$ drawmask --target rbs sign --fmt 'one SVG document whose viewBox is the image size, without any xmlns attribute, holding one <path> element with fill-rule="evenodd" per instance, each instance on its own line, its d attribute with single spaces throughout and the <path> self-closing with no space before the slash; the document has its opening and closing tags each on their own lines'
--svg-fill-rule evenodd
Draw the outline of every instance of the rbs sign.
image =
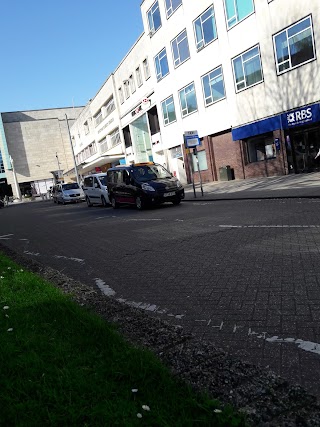
<svg viewBox="0 0 320 427">
<path fill-rule="evenodd" d="M 283 123 L 285 128 L 290 128 L 296 126 L 300 126 L 314 122 L 319 120 L 319 105 L 317 104 L 312 106 L 299 109 L 289 113 L 284 114 L 283 117 Z"/>
</svg>

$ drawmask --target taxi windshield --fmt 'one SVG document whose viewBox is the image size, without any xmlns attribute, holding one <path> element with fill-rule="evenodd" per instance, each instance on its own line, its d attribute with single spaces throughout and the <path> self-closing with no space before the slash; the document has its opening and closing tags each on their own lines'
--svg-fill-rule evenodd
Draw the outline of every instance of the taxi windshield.
<svg viewBox="0 0 320 427">
<path fill-rule="evenodd" d="M 171 174 L 162 166 L 157 164 L 154 165 L 143 165 L 134 167 L 131 172 L 133 173 L 134 178 L 141 182 L 144 182 L 159 179 L 167 178 L 171 178 Z"/>
<path fill-rule="evenodd" d="M 62 187 L 63 190 L 68 190 L 79 189 L 79 187 L 78 183 L 71 183 L 67 184 L 63 184 Z"/>
</svg>

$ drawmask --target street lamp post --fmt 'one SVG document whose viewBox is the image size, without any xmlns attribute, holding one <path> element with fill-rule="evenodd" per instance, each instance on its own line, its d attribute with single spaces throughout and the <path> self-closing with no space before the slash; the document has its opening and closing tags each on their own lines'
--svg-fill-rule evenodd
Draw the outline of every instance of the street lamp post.
<svg viewBox="0 0 320 427">
<path fill-rule="evenodd" d="M 18 182 L 14 165 L 13 157 L 12 159 L 11 154 L 9 157 L 11 164 L 13 175 L 13 176 L 15 187 L 17 199 L 21 200 L 21 191 Z"/>
<path fill-rule="evenodd" d="M 80 183 L 78 171 L 76 163 L 76 160 L 73 147 L 70 131 L 69 126 L 67 114 L 65 114 L 68 131 L 70 145 L 73 158 L 75 174 L 76 176 L 77 182 L 80 188 Z"/>
</svg>

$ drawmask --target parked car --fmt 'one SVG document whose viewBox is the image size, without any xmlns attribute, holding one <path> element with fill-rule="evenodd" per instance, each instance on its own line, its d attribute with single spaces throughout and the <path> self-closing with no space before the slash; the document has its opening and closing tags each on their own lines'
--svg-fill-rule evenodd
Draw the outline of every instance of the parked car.
<svg viewBox="0 0 320 427">
<path fill-rule="evenodd" d="M 161 165 L 151 162 L 146 163 L 138 163 L 130 165 L 122 165 L 112 168 L 107 171 L 107 181 L 110 201 L 113 208 L 117 208 L 119 204 L 125 203 L 128 204 L 134 204 L 140 210 L 150 205 L 158 205 L 165 202 L 171 202 L 175 205 L 178 205 L 184 197 L 184 190 L 179 180 L 175 177 Z"/>
<path fill-rule="evenodd" d="M 85 199 L 89 208 L 96 204 L 104 206 L 109 206 L 109 200 L 107 182 L 107 173 L 97 173 L 84 177 L 84 181 L 82 187 L 85 195 Z"/>
<path fill-rule="evenodd" d="M 53 186 L 52 191 L 52 198 L 55 203 L 60 203 L 64 204 L 69 203 L 75 203 L 80 202 L 85 200 L 85 196 L 83 190 L 79 187 L 78 183 L 60 183 L 62 184 L 57 184 Z"/>
</svg>

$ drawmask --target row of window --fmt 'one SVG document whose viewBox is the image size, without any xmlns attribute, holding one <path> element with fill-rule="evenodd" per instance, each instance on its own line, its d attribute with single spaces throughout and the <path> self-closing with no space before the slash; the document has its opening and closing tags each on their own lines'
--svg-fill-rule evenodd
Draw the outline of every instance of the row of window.
<svg viewBox="0 0 320 427">
<path fill-rule="evenodd" d="M 95 127 L 97 126 L 107 117 L 115 110 L 115 105 L 113 97 L 111 97 L 95 114 L 93 117 L 94 121 Z M 88 133 L 89 131 L 88 123 L 87 122 L 84 124 L 85 128 L 85 132 Z"/>
<path fill-rule="evenodd" d="M 225 14 L 226 16 L 227 26 L 228 30 L 254 12 L 254 5 L 253 0 L 224 0 Z M 156 0 L 151 7 L 147 12 L 147 18 L 150 37 L 162 26 L 161 16 L 159 6 L 159 2 L 160 1 Z M 165 6 L 167 17 L 168 19 L 182 4 L 182 0 L 165 0 Z"/>
<path fill-rule="evenodd" d="M 311 17 L 309 16 L 274 36 L 274 42 L 276 51 L 277 65 L 280 71 L 290 69 L 307 62 L 315 58 L 315 51 L 312 27 Z M 263 72 L 259 44 L 236 57 L 232 61 L 236 90 L 238 92 L 263 81 Z M 220 66 L 201 77 L 204 100 L 205 106 L 208 106 L 224 98 L 225 98 L 225 90 L 222 67 Z M 178 92 L 182 118 L 198 110 L 194 83 L 191 83 Z M 167 125 L 176 120 L 176 116 L 173 95 L 161 102 L 164 124 Z"/>
<path fill-rule="evenodd" d="M 123 104 L 126 98 L 127 100 L 130 96 L 130 90 L 132 95 L 136 90 L 136 86 L 135 79 L 133 74 L 131 74 L 128 79 L 123 82 L 123 86 L 124 90 L 123 91 L 122 86 L 118 88 L 118 92 L 121 105 L 122 104 Z M 145 81 L 146 80 L 150 77 L 150 71 L 149 67 L 148 58 L 144 58 L 142 65 L 144 74 Z M 142 74 L 140 66 L 138 66 L 135 71 L 135 74 L 138 87 L 140 87 L 143 85 L 143 81 Z"/>
<path fill-rule="evenodd" d="M 274 47 L 276 60 L 277 74 L 285 72 L 309 61 L 315 59 L 315 48 L 311 16 L 305 18 L 273 36 Z M 236 87 L 237 92 L 253 85 L 263 79 L 262 75 L 260 51 L 258 46 L 243 53 L 232 60 Z M 175 39 L 171 41 L 174 67 L 178 66 L 190 57 L 187 34 L 186 30 L 183 30 Z M 158 81 L 169 74 L 169 68 L 166 49 L 165 47 L 154 57 L 156 76 Z M 214 38 L 213 15 L 213 8 L 211 7 L 203 14 L 213 17 L 210 21 L 211 28 L 211 32 L 208 31 L 208 25 L 206 34 L 210 34 Z M 211 41 L 209 37 L 203 41 Z M 203 30 L 201 34 L 205 34 Z M 202 25 L 202 20 L 199 25 Z"/>
<path fill-rule="evenodd" d="M 99 146 L 99 153 L 104 153 L 120 143 L 121 143 L 121 139 L 120 135 L 119 128 L 116 128 L 115 130 L 98 142 Z M 81 164 L 87 159 L 97 153 L 97 145 L 94 140 L 92 143 L 76 155 L 76 161 L 77 165 Z"/>
</svg>

